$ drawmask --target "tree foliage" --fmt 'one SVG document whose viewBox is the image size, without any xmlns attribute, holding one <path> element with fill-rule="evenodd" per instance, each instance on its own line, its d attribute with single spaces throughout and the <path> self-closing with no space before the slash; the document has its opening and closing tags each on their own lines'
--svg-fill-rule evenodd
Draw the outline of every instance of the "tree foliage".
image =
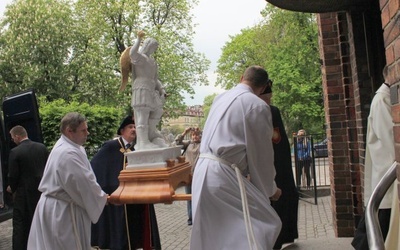
<svg viewBox="0 0 400 250">
<path fill-rule="evenodd" d="M 206 96 L 204 99 L 203 107 L 203 111 L 204 117 L 202 118 L 200 127 L 203 128 L 204 128 L 205 123 L 209 113 L 211 107 L 214 100 L 217 95 L 215 92 L 214 94 Z"/>
<path fill-rule="evenodd" d="M 210 63 L 203 55 L 194 51 L 192 41 L 194 33 L 190 11 L 198 0 L 116 0 L 103 2 L 82 0 L 26 0 L 14 2 L 7 7 L 0 29 L 0 97 L 34 87 L 38 96 L 45 96 L 47 101 L 62 99 L 67 102 L 76 101 L 80 103 L 98 104 L 117 107 L 122 110 L 130 108 L 130 91 L 118 93 L 120 82 L 119 56 L 122 52 L 135 41 L 137 31 L 141 29 L 159 41 L 160 46 L 155 56 L 159 66 L 159 75 L 169 95 L 165 108 L 170 116 L 176 116 L 178 110 L 184 110 L 183 93 L 194 94 L 193 85 L 208 84 L 205 73 Z"/>
<path fill-rule="evenodd" d="M 242 30 L 240 34 L 231 37 L 230 41 L 225 44 L 217 69 L 219 76 L 216 83 L 227 89 L 232 88 L 238 81 L 245 68 L 251 65 L 260 65 L 266 68 L 273 82 L 273 93 L 272 104 L 280 108 L 283 119 L 289 132 L 304 128 L 311 133 L 323 133 L 324 117 L 322 91 L 322 84 L 319 59 L 317 26 L 314 14 L 293 12 L 268 5 L 263 12 L 264 18 L 259 24 L 251 28 Z"/>
<path fill-rule="evenodd" d="M 68 68 L 64 66 L 65 61 L 68 56 L 68 49 L 72 46 L 73 28 L 73 21 L 71 17 L 71 8 L 67 3 L 59 1 L 47 1 L 39 0 L 37 1 L 18 1 L 8 7 L 5 13 L 5 17 L 1 25 L 0 44 L 0 62 L 1 86 L 2 95 L 18 92 L 30 88 L 40 90 L 40 94 L 44 96 L 56 96 L 62 98 L 66 98 L 70 88 L 68 78 Z"/>
</svg>

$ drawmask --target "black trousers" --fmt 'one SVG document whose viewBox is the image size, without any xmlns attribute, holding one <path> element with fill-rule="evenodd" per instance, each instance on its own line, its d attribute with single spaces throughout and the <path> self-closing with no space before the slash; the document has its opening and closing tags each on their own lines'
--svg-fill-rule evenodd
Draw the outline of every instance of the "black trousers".
<svg viewBox="0 0 400 250">
<path fill-rule="evenodd" d="M 14 195 L 13 222 L 12 220 L 13 227 L 12 246 L 13 250 L 22 250 L 27 249 L 27 244 L 31 225 L 37 203 L 39 199 L 41 193 L 39 191 L 35 192 L 26 193 L 22 191 L 17 189 L 17 191 Z"/>
<path fill-rule="evenodd" d="M 366 231 L 365 214 L 361 219 L 359 223 L 355 232 L 355 235 L 351 243 L 353 247 L 357 250 L 368 250 L 369 248 L 367 235 Z M 385 240 L 387 236 L 389 230 L 390 220 L 391 209 L 387 209 L 379 209 L 378 212 L 378 218 L 383 238 Z"/>
<path fill-rule="evenodd" d="M 307 187 L 310 187 L 311 183 L 311 159 L 306 159 L 304 160 L 298 160 L 299 172 L 298 174 L 297 185 L 300 186 L 300 183 L 304 186 L 306 184 Z M 302 179 L 303 169 L 306 177 L 306 183 L 305 183 L 301 183 Z"/>
</svg>

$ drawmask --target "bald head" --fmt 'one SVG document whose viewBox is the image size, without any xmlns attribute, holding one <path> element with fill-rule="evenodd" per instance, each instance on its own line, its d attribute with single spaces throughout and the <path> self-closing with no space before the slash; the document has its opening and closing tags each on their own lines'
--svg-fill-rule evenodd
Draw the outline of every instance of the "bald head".
<svg viewBox="0 0 400 250">
<path fill-rule="evenodd" d="M 387 64 L 383 69 L 382 73 L 383 75 L 384 81 L 387 83 L 391 83 L 391 79 L 389 79 L 389 70 Z"/>
<path fill-rule="evenodd" d="M 264 92 L 267 87 L 269 80 L 267 71 L 260 66 L 255 65 L 247 68 L 241 78 L 241 79 L 240 83 L 248 85 L 253 91 L 255 95 L 259 96 Z"/>
<path fill-rule="evenodd" d="M 254 65 L 256 66 L 251 66 L 246 69 L 241 80 L 247 82 L 257 88 L 262 87 L 263 87 L 267 84 L 269 80 L 267 71 L 260 66 L 258 66 Z"/>
</svg>

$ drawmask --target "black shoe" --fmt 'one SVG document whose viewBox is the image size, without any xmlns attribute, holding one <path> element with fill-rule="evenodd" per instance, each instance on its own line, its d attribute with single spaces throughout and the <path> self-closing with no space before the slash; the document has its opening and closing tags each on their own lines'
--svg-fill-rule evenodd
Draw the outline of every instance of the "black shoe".
<svg viewBox="0 0 400 250">
<path fill-rule="evenodd" d="M 1 206 L 0 207 L 0 212 L 4 212 L 8 211 L 8 206 L 7 205 L 3 205 Z"/>
<path fill-rule="evenodd" d="M 187 224 L 190 226 L 191 224 L 192 226 L 192 220 L 188 220 Z"/>
</svg>

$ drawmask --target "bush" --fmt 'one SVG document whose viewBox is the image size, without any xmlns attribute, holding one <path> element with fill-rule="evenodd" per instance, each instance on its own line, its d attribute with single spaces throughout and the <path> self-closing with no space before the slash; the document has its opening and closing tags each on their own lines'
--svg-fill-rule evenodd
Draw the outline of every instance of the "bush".
<svg viewBox="0 0 400 250">
<path fill-rule="evenodd" d="M 58 100 L 50 102 L 43 101 L 45 99 L 39 99 L 39 110 L 41 118 L 41 126 L 44 142 L 44 143 L 50 150 L 60 137 L 60 122 L 64 115 L 70 112 L 77 112 L 83 115 L 87 118 L 89 133 L 88 139 L 85 145 L 84 145 L 88 153 L 88 157 L 90 158 L 104 142 L 111 139 L 115 136 L 120 123 L 124 117 L 122 110 L 112 107 L 96 105 L 90 105 L 86 103 L 82 103 L 74 102 L 68 103 L 63 100 Z"/>
</svg>

